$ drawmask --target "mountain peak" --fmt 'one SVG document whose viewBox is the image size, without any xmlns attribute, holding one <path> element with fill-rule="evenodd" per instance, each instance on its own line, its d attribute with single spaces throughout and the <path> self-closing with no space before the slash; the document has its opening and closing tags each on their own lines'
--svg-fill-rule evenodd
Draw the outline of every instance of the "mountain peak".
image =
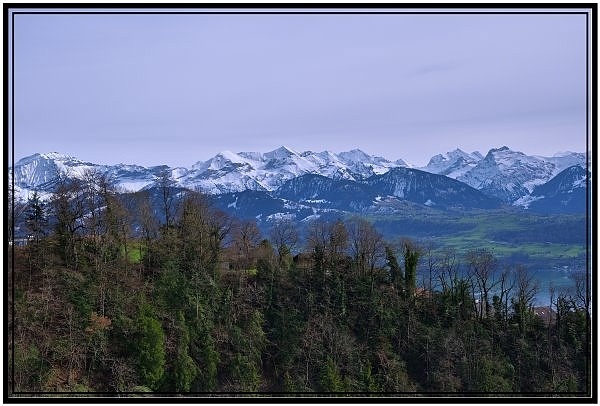
<svg viewBox="0 0 600 406">
<path fill-rule="evenodd" d="M 483 161 L 488 162 L 495 162 L 499 164 L 511 165 L 515 163 L 518 163 L 517 159 L 522 158 L 528 158 L 535 159 L 534 155 L 530 157 L 522 152 L 512 150 L 506 146 L 503 146 L 499 148 L 494 148 L 490 149 L 483 160 Z"/>
<path fill-rule="evenodd" d="M 26 164 L 39 158 L 42 156 L 40 153 L 35 153 L 35 154 L 28 156 L 22 158 L 17 161 L 15 165 L 17 166 Z"/>
<path fill-rule="evenodd" d="M 239 155 L 228 150 L 226 150 L 217 154 L 218 157 L 221 157 L 227 160 L 229 160 L 233 162 L 237 162 L 241 160 Z"/>
<path fill-rule="evenodd" d="M 267 153 L 222 151 L 205 162 L 198 162 L 189 169 L 184 168 L 172 169 L 173 175 L 180 187 L 198 188 L 207 193 L 221 193 L 248 190 L 274 191 L 285 181 L 306 174 L 316 174 L 330 178 L 360 181 L 375 175 L 380 175 L 390 172 L 390 177 L 403 173 L 402 169 L 391 169 L 408 166 L 403 160 L 392 161 L 365 153 L 362 149 L 355 148 L 339 153 L 325 151 L 316 153 L 309 151 L 299 153 L 283 145 Z M 550 158 L 530 156 L 503 146 L 489 151 L 485 159 L 478 153 L 467 153 L 459 148 L 433 157 L 427 166 L 417 169 L 459 180 L 477 189 L 510 202 L 530 192 L 536 186 L 547 181 L 564 169 L 576 164 L 585 167 L 585 153 L 562 153 Z M 40 187 L 50 190 L 57 173 L 65 173 L 72 177 L 82 177 L 89 168 L 109 173 L 124 190 L 135 191 L 152 184 L 160 171 L 171 168 L 166 166 L 146 168 L 122 164 L 110 166 L 83 162 L 76 158 L 56 152 L 41 153 L 20 159 L 14 166 L 15 183 L 25 192 Z"/>
<path fill-rule="evenodd" d="M 49 153 L 36 154 L 39 155 L 41 157 L 48 159 L 57 159 L 72 158 L 70 156 L 56 152 L 47 152 Z"/>
<path fill-rule="evenodd" d="M 510 148 L 506 146 L 503 146 L 499 148 L 494 148 L 490 149 L 489 153 L 504 151 L 510 151 Z"/>
<path fill-rule="evenodd" d="M 448 176 L 455 179 L 458 177 L 463 175 L 477 164 L 483 157 L 474 153 L 472 154 L 467 153 L 459 148 L 453 150 L 442 154 L 438 154 L 432 157 L 426 166 L 420 169 L 433 173 Z"/>
<path fill-rule="evenodd" d="M 283 145 L 282 146 L 274 150 L 268 152 L 264 154 L 264 156 L 270 159 L 279 158 L 277 159 L 289 157 L 294 155 L 298 155 L 296 152 L 289 148 Z"/>
<path fill-rule="evenodd" d="M 58 160 L 75 159 L 71 157 L 57 152 L 50 152 L 46 153 L 35 153 L 29 156 L 20 159 L 16 164 L 24 164 L 38 159 L 51 160 Z"/>
<path fill-rule="evenodd" d="M 353 149 L 349 151 L 348 152 L 356 154 L 360 154 L 367 155 L 365 152 L 360 149 L 356 148 L 354 149 Z"/>
<path fill-rule="evenodd" d="M 347 161 L 357 162 L 360 161 L 368 161 L 370 157 L 370 156 L 363 151 L 359 149 L 352 149 L 352 150 L 345 152 L 338 153 L 337 155 L 341 158 Z"/>
<path fill-rule="evenodd" d="M 572 174 L 586 176 L 586 169 L 584 168 L 580 165 L 574 165 L 570 167 L 569 167 L 562 171 L 563 173 L 568 174 Z"/>
<path fill-rule="evenodd" d="M 62 165 L 73 166 L 82 165 L 93 166 L 97 166 L 68 155 L 56 152 L 48 152 L 46 153 L 37 153 L 23 158 L 16 162 L 15 166 L 23 166 L 35 163 L 35 165 L 48 165 L 52 166 L 59 162 Z"/>
</svg>

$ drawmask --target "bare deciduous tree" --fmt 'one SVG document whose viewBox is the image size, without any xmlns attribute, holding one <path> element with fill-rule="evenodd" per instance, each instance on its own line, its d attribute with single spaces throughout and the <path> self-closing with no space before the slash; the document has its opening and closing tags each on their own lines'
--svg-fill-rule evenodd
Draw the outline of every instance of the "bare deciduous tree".
<svg viewBox="0 0 600 406">
<path fill-rule="evenodd" d="M 466 259 L 469 271 L 469 275 L 476 291 L 480 294 L 480 305 L 477 306 L 480 319 L 491 314 L 491 304 L 489 298 L 490 291 L 497 285 L 498 281 L 494 279 L 497 262 L 492 252 L 486 249 L 477 249 L 467 252 Z"/>
<path fill-rule="evenodd" d="M 237 265 L 247 269 L 251 264 L 255 262 L 256 256 L 255 252 L 262 238 L 260 231 L 254 221 L 242 221 L 233 226 L 233 248 L 237 261 Z"/>
<path fill-rule="evenodd" d="M 76 242 L 81 232 L 85 228 L 84 217 L 86 213 L 86 206 L 84 188 L 82 182 L 75 178 L 69 178 L 67 174 L 57 174 L 55 191 L 50 200 L 51 207 L 56 220 L 55 230 L 57 235 L 59 252 L 68 265 L 74 265 L 77 269 L 79 262 L 79 253 Z"/>
<path fill-rule="evenodd" d="M 270 236 L 271 241 L 277 251 L 279 266 L 281 269 L 284 265 L 284 259 L 291 254 L 291 253 L 296 247 L 299 238 L 297 230 L 293 222 L 287 219 L 283 219 L 278 221 L 271 227 Z"/>
<path fill-rule="evenodd" d="M 175 186 L 175 182 L 170 171 L 167 168 L 160 173 L 156 183 L 159 188 L 161 197 L 163 213 L 165 217 L 165 227 L 167 231 L 172 224 L 173 212 L 173 192 L 172 188 Z"/>
<path fill-rule="evenodd" d="M 159 229 L 159 223 L 152 209 L 149 198 L 150 198 L 149 194 L 146 192 L 137 196 L 138 201 L 136 205 L 138 208 L 137 214 L 142 236 L 144 242 L 144 246 L 140 245 L 140 254 L 146 266 L 150 266 L 153 262 L 154 258 L 152 258 L 153 244 L 158 237 Z"/>
<path fill-rule="evenodd" d="M 521 332 L 524 332 L 527 324 L 533 312 L 534 299 L 539 290 L 539 285 L 531 273 L 526 270 L 523 266 L 518 266 L 515 271 L 515 286 L 516 290 L 515 295 L 512 300 L 515 313 Z"/>
<path fill-rule="evenodd" d="M 350 251 L 357 266 L 359 272 L 364 273 L 368 272 L 372 273 L 378 261 L 384 257 L 384 242 L 382 237 L 376 230 L 371 223 L 363 219 L 354 219 L 349 222 L 348 229 Z"/>
</svg>

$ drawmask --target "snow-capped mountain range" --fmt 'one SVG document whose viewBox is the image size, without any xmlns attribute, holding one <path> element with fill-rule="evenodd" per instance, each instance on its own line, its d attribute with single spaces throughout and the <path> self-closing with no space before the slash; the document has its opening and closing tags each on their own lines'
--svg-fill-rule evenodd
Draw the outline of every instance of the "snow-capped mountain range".
<svg viewBox="0 0 600 406">
<path fill-rule="evenodd" d="M 446 153 L 433 156 L 425 167 L 419 168 L 428 172 L 447 176 L 455 179 L 474 168 L 484 157 L 477 151 L 471 153 L 467 153 L 459 149 L 454 150 Z"/>
<path fill-rule="evenodd" d="M 82 178 L 85 172 L 92 169 L 110 175 L 117 187 L 124 191 L 136 191 L 153 185 L 164 170 L 168 171 L 177 186 L 192 189 L 199 189 L 206 193 L 213 194 L 236 192 L 247 190 L 272 191 L 288 180 L 308 173 L 317 174 L 336 179 L 360 180 L 376 174 L 382 174 L 393 168 L 407 165 L 403 160 L 392 161 L 381 157 L 371 156 L 357 149 L 337 154 L 327 151 L 317 153 L 309 151 L 299 153 L 283 146 L 267 153 L 253 152 L 245 152 L 235 153 L 228 151 L 221 152 L 206 161 L 199 161 L 190 168 L 170 168 L 166 166 L 158 166 L 147 168 L 135 165 L 123 165 L 108 166 L 84 162 L 73 157 L 54 153 L 36 154 L 19 160 L 15 165 L 15 187 L 26 194 L 34 190 L 43 191 L 50 188 L 58 173 L 75 177 Z"/>
<path fill-rule="evenodd" d="M 530 156 L 511 150 L 507 147 L 493 149 L 471 169 L 456 178 L 464 182 L 490 196 L 498 197 L 505 202 L 512 203 L 532 192 L 535 187 L 545 183 L 565 169 L 574 165 L 585 166 L 586 160 L 585 154 L 579 153 L 558 154 L 552 157 Z"/>
<path fill-rule="evenodd" d="M 502 202 L 527 208 L 532 201 L 541 199 L 538 189 L 563 171 L 573 166 L 586 167 L 586 154 L 570 152 L 556 154 L 552 157 L 532 156 L 504 147 L 490 150 L 485 156 L 478 152 L 467 153 L 459 149 L 432 157 L 426 167 L 412 168 L 402 159 L 392 160 L 368 154 L 358 149 L 340 153 L 307 151 L 297 152 L 284 146 L 269 152 L 222 152 L 206 161 L 199 161 L 190 168 L 171 168 L 167 166 L 146 167 L 122 164 L 110 166 L 84 162 L 73 157 L 55 153 L 36 154 L 19 160 L 14 166 L 15 196 L 25 199 L 35 190 L 44 198 L 48 197 L 58 173 L 71 177 L 82 178 L 88 170 L 94 170 L 109 175 L 118 189 L 124 192 L 133 192 L 153 187 L 161 175 L 166 171 L 174 181 L 174 186 L 200 190 L 205 193 L 215 195 L 247 191 L 275 192 L 287 182 L 305 175 L 317 175 L 329 179 L 363 185 L 357 189 L 387 183 L 384 189 L 397 198 L 402 198 L 405 192 L 415 196 L 421 192 L 424 205 L 429 199 L 415 182 L 427 182 L 427 190 L 437 187 L 458 190 L 457 186 L 464 184 Z M 436 178 L 420 175 L 422 172 L 441 176 Z M 449 178 L 456 183 L 444 183 L 443 177 Z M 580 183 L 572 187 L 585 187 L 586 183 Z M 393 168 L 405 168 L 400 173 Z M 436 197 L 439 201 L 442 195 L 438 193 Z M 388 173 L 393 176 L 379 177 Z"/>
</svg>

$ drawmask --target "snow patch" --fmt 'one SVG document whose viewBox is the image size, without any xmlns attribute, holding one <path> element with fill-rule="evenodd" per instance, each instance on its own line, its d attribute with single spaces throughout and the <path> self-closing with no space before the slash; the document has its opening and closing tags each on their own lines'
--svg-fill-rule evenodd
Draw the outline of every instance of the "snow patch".
<svg viewBox="0 0 600 406">
<path fill-rule="evenodd" d="M 285 220 L 294 220 L 295 218 L 295 214 L 291 213 L 274 213 L 274 214 L 267 216 L 266 220 L 270 222 Z"/>
<path fill-rule="evenodd" d="M 304 200 L 301 201 L 309 203 L 318 204 L 331 203 L 331 202 L 325 199 L 308 199 Z"/>
<path fill-rule="evenodd" d="M 150 180 L 132 180 L 128 181 L 121 181 L 116 184 L 116 187 L 121 190 L 127 192 L 135 192 L 141 190 L 146 187 L 154 184 L 154 181 Z"/>
<path fill-rule="evenodd" d="M 232 208 L 237 209 L 237 207 L 238 197 L 236 197 L 235 201 L 227 205 L 228 208 Z"/>
<path fill-rule="evenodd" d="M 519 206 L 525 209 L 528 209 L 530 204 L 535 201 L 544 198 L 544 196 L 535 196 L 527 195 L 520 198 L 513 203 L 514 206 Z"/>
<path fill-rule="evenodd" d="M 303 222 L 308 222 L 316 220 L 320 218 L 321 216 L 318 214 L 312 214 L 314 215 L 310 215 L 301 220 Z"/>
<path fill-rule="evenodd" d="M 573 184 L 573 188 L 579 188 L 586 187 L 586 179 L 585 177 L 574 181 Z"/>
</svg>

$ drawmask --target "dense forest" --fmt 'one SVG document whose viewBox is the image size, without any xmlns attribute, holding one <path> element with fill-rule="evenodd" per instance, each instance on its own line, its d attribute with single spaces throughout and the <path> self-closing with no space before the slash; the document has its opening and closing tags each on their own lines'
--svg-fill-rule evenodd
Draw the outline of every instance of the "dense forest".
<svg viewBox="0 0 600 406">
<path fill-rule="evenodd" d="M 278 220 L 264 236 L 254 222 L 234 219 L 213 208 L 208 198 L 190 190 L 176 202 L 168 177 L 162 183 L 162 199 L 158 213 L 143 192 L 136 193 L 135 211 L 114 191 L 108 178 L 90 171 L 83 180 L 57 179 L 55 191 L 46 205 L 35 193 L 25 205 L 9 207 L 9 216 L 20 216 L 27 229 L 27 244 L 11 243 L 8 260 L 9 346 L 9 392 L 103 392 L 224 393 L 253 392 L 304 395 L 317 391 L 360 396 L 389 394 L 403 396 L 473 392 L 500 395 L 515 393 L 573 396 L 590 396 L 590 302 L 583 282 L 573 294 L 554 292 L 551 309 L 534 308 L 536 288 L 533 277 L 521 267 L 502 268 L 490 250 L 486 249 L 432 255 L 416 241 L 401 238 L 387 242 L 368 221 L 356 218 L 312 222 L 301 236 L 293 221 Z"/>
</svg>

